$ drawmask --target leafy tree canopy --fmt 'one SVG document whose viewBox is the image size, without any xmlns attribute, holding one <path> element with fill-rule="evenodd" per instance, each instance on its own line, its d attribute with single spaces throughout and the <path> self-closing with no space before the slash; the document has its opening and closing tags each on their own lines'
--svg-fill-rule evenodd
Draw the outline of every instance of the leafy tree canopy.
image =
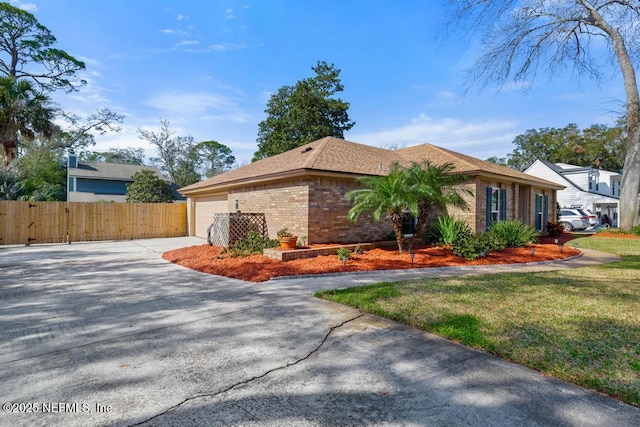
<svg viewBox="0 0 640 427">
<path fill-rule="evenodd" d="M 344 89 L 339 78 L 340 70 L 335 68 L 333 64 L 329 65 L 323 61 L 318 61 L 317 65 L 312 68 L 316 75 L 299 81 L 293 86 L 284 86 L 271 96 L 266 108 L 267 118 L 259 124 L 258 139 L 258 151 L 254 154 L 253 161 L 272 156 L 290 150 L 326 136 L 344 138 L 344 132 L 352 128 L 356 123 L 349 120 L 348 113 L 349 103 L 333 96 Z"/>
<path fill-rule="evenodd" d="M 36 90 L 33 84 L 25 80 L 19 81 L 9 77 L 0 77 L 0 141 L 3 147 L 4 167 L 17 159 L 19 142 L 21 138 L 31 140 L 38 134 L 50 138 L 59 130 L 53 122 L 55 115 L 55 111 L 50 99 L 47 95 Z"/>
<path fill-rule="evenodd" d="M 235 158 L 228 147 L 215 141 L 208 141 L 198 142 L 191 136 L 178 136 L 171 130 L 169 121 L 161 119 L 161 127 L 159 131 L 153 131 L 138 129 L 138 137 L 148 142 L 157 149 L 158 156 L 150 159 L 152 163 L 158 167 L 180 188 L 192 184 L 201 180 L 203 176 L 211 176 L 229 169 L 235 163 Z"/>
<path fill-rule="evenodd" d="M 198 144 L 197 147 L 203 162 L 204 172 L 205 177 L 211 177 L 224 172 L 232 168 L 236 161 L 229 147 L 216 141 L 203 141 Z"/>
<path fill-rule="evenodd" d="M 0 75 L 17 79 L 23 78 L 34 81 L 42 90 L 51 90 L 62 89 L 68 92 L 75 90 L 86 82 L 75 77 L 77 72 L 85 69 L 85 64 L 64 51 L 55 47 L 57 41 L 54 35 L 30 13 L 2 1 L 0 5 Z"/>
<path fill-rule="evenodd" d="M 170 184 L 161 178 L 151 170 L 143 170 L 135 173 L 133 178 L 134 182 L 127 185 L 126 203 L 168 203 L 172 202 L 172 192 Z"/>
<path fill-rule="evenodd" d="M 144 150 L 141 148 L 132 148 L 111 148 L 106 152 L 87 151 L 80 153 L 79 160 L 86 162 L 100 162 L 137 165 L 144 165 Z"/>
<path fill-rule="evenodd" d="M 513 142 L 516 148 L 505 158 L 492 158 L 487 160 L 494 163 L 501 164 L 520 171 L 524 171 L 537 159 L 545 160 L 554 163 L 565 163 L 580 166 L 596 166 L 602 169 L 617 172 L 621 171 L 624 165 L 626 136 L 623 120 L 620 120 L 617 126 L 611 127 L 604 125 L 596 124 L 582 130 L 578 128 L 576 124 L 570 124 L 563 128 L 551 128 L 529 129 L 523 134 L 516 136 Z"/>
<path fill-rule="evenodd" d="M 51 149 L 47 140 L 35 139 L 31 141 L 22 142 L 18 159 L 9 166 L 0 168 L 0 199 L 9 200 L 56 201 L 66 201 L 66 167 L 62 149 Z"/>
<path fill-rule="evenodd" d="M 21 199 L 36 201 L 66 201 L 66 166 L 63 154 L 63 149 L 51 150 L 45 141 L 35 140 L 25 144 L 23 152 L 15 163 L 15 167 L 19 172 L 23 186 Z"/>
<path fill-rule="evenodd" d="M 74 91 L 86 83 L 75 74 L 85 69 L 85 64 L 64 51 L 56 47 L 56 37 L 30 13 L 5 2 L 0 2 L 0 116 L 0 139 L 3 146 L 3 164 L 6 166 L 17 159 L 18 145 L 22 139 L 33 139 L 37 134 L 48 139 L 56 134 L 57 147 L 82 148 L 94 143 L 93 133 L 103 134 L 109 131 L 119 131 L 117 124 L 122 122 L 124 116 L 105 109 L 100 110 L 84 119 L 72 114 L 65 113 L 51 103 L 47 93 L 54 90 Z M 67 125 L 54 125 L 54 119 L 62 119 Z"/>
</svg>

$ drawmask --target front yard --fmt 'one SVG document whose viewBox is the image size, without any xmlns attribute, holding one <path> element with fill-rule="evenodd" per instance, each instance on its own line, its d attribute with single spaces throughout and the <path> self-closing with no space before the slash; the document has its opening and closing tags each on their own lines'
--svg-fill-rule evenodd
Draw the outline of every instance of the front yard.
<svg viewBox="0 0 640 427">
<path fill-rule="evenodd" d="M 385 283 L 334 291 L 318 292 L 316 296 L 345 304 L 446 337 L 540 371 L 545 374 L 608 394 L 640 407 L 640 238 L 599 237 L 595 236 L 573 240 L 582 248 L 590 248 L 621 255 L 624 259 L 613 264 L 549 272 L 470 276 Z"/>
</svg>

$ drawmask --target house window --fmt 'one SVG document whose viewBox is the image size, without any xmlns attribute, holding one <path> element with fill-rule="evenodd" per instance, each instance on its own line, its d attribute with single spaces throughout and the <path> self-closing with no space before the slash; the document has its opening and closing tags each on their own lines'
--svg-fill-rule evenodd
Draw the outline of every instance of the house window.
<svg viewBox="0 0 640 427">
<path fill-rule="evenodd" d="M 599 189 L 599 171 L 597 170 L 590 169 L 589 172 L 589 190 L 593 190 L 598 191 Z"/>
<path fill-rule="evenodd" d="M 507 219 L 506 218 L 506 189 L 503 189 L 491 187 L 487 187 L 487 197 L 486 201 L 487 209 L 487 229 L 489 229 L 492 223 Z"/>
<path fill-rule="evenodd" d="M 612 195 L 614 196 L 618 196 L 619 194 L 619 181 L 616 179 L 611 179 L 611 185 Z"/>
<path fill-rule="evenodd" d="M 402 231 L 403 235 L 413 235 L 413 234 L 415 230 L 416 218 L 408 212 L 403 219 L 402 227 Z"/>
<path fill-rule="evenodd" d="M 68 191 L 70 192 L 74 192 L 75 190 L 75 178 L 73 177 L 69 177 L 68 180 Z"/>
<path fill-rule="evenodd" d="M 548 195 L 536 194 L 535 197 L 535 225 L 536 231 L 545 231 L 548 220 L 548 210 L 549 200 Z"/>
</svg>

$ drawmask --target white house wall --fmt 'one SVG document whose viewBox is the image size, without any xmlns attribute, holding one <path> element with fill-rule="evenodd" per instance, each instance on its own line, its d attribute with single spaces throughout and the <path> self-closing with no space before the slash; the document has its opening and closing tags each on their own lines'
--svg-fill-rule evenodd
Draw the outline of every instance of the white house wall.
<svg viewBox="0 0 640 427">
<path fill-rule="evenodd" d="M 583 189 L 588 190 L 589 186 L 588 176 L 588 172 L 584 171 L 583 172 L 577 173 L 568 173 L 564 175 L 567 179 L 571 180 L 575 185 Z"/>
<path fill-rule="evenodd" d="M 541 162 L 537 161 L 524 172 L 527 174 L 556 183 L 566 186 L 572 185 L 566 181 L 563 177 L 559 175 Z M 560 189 L 557 193 L 560 194 Z"/>
<path fill-rule="evenodd" d="M 569 181 L 540 161 L 537 161 L 525 171 L 529 174 L 541 178 L 566 186 L 566 189 L 557 191 L 557 201 L 561 207 L 570 207 L 575 206 L 595 210 L 595 205 L 608 206 L 612 207 L 618 205 L 618 199 L 604 195 L 581 190 L 573 184 L 584 185 L 584 189 L 588 188 L 588 171 L 583 171 L 582 173 L 568 174 L 566 175 Z M 599 186 L 599 193 L 611 192 L 609 184 L 610 177 L 617 174 L 607 171 L 600 171 Z M 608 213 L 611 217 L 611 210 L 601 212 Z M 605 187 L 604 181 L 607 183 Z"/>
</svg>

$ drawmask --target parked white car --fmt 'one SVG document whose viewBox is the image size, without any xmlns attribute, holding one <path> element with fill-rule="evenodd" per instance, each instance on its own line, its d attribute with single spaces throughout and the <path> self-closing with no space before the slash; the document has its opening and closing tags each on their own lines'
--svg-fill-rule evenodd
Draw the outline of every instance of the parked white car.
<svg viewBox="0 0 640 427">
<path fill-rule="evenodd" d="M 581 209 L 583 212 L 587 214 L 590 226 L 591 227 L 597 227 L 600 225 L 600 221 L 596 214 L 592 211 L 589 209 Z"/>
<path fill-rule="evenodd" d="M 590 226 L 589 221 L 588 215 L 584 212 L 579 209 L 571 208 L 560 208 L 560 218 L 559 220 L 563 227 L 565 231 L 582 230 L 586 229 Z"/>
</svg>

